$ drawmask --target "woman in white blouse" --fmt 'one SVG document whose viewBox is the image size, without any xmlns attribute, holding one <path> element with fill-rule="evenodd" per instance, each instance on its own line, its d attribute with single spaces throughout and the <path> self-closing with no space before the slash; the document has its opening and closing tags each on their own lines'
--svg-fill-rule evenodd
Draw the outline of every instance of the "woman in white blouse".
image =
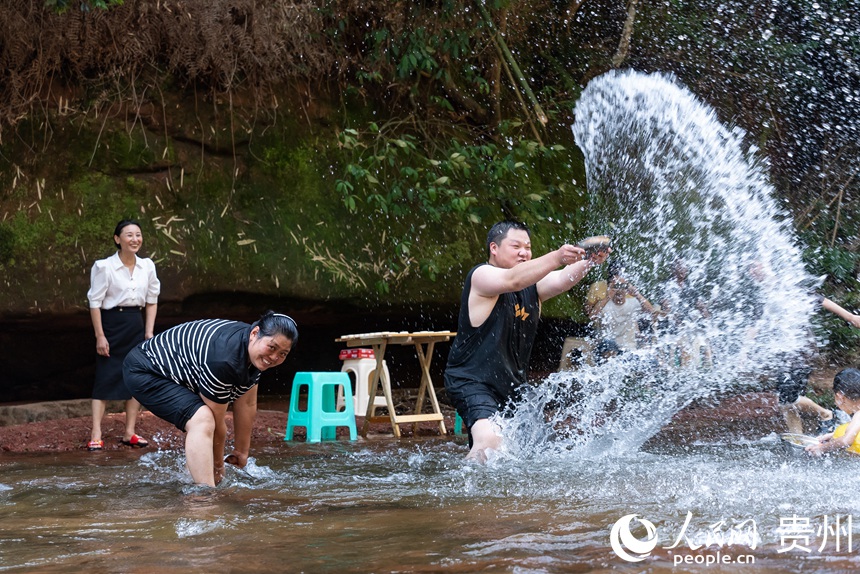
<svg viewBox="0 0 860 574">
<path fill-rule="evenodd" d="M 96 261 L 92 268 L 90 288 L 87 295 L 96 339 L 96 366 L 92 405 L 93 424 L 88 449 L 92 451 L 104 449 L 101 425 L 108 400 L 125 400 L 126 423 L 122 443 L 134 447 L 147 447 L 149 442 L 134 433 L 140 406 L 123 383 L 122 365 L 127 353 L 142 341 L 153 336 L 160 284 L 152 260 L 136 256 L 143 243 L 140 225 L 134 220 L 122 220 L 116 227 L 114 236 L 117 252 L 108 258 Z M 141 312 L 145 307 L 145 319 Z"/>
</svg>

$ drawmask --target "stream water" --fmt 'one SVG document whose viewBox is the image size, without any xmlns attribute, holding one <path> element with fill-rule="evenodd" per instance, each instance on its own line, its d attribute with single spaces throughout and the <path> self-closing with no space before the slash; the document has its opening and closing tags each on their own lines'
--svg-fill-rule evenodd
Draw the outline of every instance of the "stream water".
<svg viewBox="0 0 860 574">
<path fill-rule="evenodd" d="M 306 445 L 293 442 L 259 455 L 245 471 L 230 470 L 225 483 L 214 492 L 199 492 L 189 485 L 180 453 L 11 456 L 0 458 L 0 570 L 12 572 L 531 572 L 651 571 L 848 572 L 860 567 L 860 539 L 854 541 L 853 519 L 860 516 L 860 503 L 850 495 L 860 484 L 855 459 L 810 460 L 768 435 L 756 441 L 671 445 L 593 458 L 576 453 L 505 457 L 485 466 L 464 465 L 462 440 L 393 441 L 386 439 Z M 655 526 L 653 546 L 642 562 L 626 562 L 612 549 L 612 526 L 626 515 L 638 515 L 631 525 L 634 536 L 647 540 L 635 521 L 643 518 Z"/>
</svg>

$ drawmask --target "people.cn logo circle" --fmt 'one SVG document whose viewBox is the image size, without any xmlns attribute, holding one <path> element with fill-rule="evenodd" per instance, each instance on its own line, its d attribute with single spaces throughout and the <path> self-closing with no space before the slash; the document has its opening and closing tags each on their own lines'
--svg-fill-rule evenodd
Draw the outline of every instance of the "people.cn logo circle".
<svg viewBox="0 0 860 574">
<path fill-rule="evenodd" d="M 642 562 L 656 546 L 658 541 L 655 525 L 646 519 L 638 519 L 636 514 L 629 514 L 616 521 L 611 530 L 610 539 L 612 549 L 622 559 L 629 562 Z M 647 538 L 643 540 L 636 538 L 631 531 L 630 526 L 632 519 L 637 519 L 639 523 L 643 525 L 647 533 Z"/>
</svg>

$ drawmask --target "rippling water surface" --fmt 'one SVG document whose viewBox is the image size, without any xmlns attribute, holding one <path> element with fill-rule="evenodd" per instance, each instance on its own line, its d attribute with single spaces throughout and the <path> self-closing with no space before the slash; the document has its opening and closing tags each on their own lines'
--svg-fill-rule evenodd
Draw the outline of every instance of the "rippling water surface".
<svg viewBox="0 0 860 574">
<path fill-rule="evenodd" d="M 0 570 L 19 572 L 189 572 L 396 572 L 584 572 L 600 569 L 627 571 L 715 571 L 716 566 L 673 564 L 677 557 L 753 556 L 751 571 L 805 571 L 838 572 L 860 567 L 860 538 L 849 550 L 849 520 L 860 519 L 860 502 L 852 494 L 860 488 L 860 461 L 848 458 L 808 459 L 770 435 L 756 441 L 656 446 L 647 450 L 590 457 L 550 450 L 523 457 L 503 454 L 485 467 L 465 464 L 462 440 L 393 441 L 388 439 L 309 445 L 286 442 L 283 448 L 260 454 L 245 471 L 233 470 L 215 492 L 199 491 L 188 484 L 181 454 L 173 452 L 115 455 L 4 456 L 0 461 Z M 657 543 L 641 563 L 627 563 L 612 550 L 610 534 L 613 524 L 630 513 L 655 525 Z M 723 566 L 726 571 L 739 571 L 739 565 Z"/>
</svg>

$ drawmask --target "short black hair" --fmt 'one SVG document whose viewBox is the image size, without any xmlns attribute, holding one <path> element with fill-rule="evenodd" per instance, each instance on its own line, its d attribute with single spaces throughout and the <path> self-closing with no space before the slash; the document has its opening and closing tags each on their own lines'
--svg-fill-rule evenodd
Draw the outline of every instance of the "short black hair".
<svg viewBox="0 0 860 574">
<path fill-rule="evenodd" d="M 488 232 L 486 247 L 488 258 L 490 255 L 490 246 L 492 242 L 500 246 L 502 241 L 506 238 L 509 231 L 513 229 L 522 230 L 530 235 L 530 230 L 524 223 L 513 220 L 504 220 L 493 225 Z"/>
<path fill-rule="evenodd" d="M 137 220 L 131 219 L 123 219 L 116 225 L 114 233 L 114 237 L 119 236 L 124 228 L 130 225 L 134 225 L 140 228 L 140 224 Z M 115 241 L 114 241 L 116 248 L 120 250 L 121 245 Z"/>
<path fill-rule="evenodd" d="M 625 270 L 625 266 L 623 261 L 619 259 L 613 259 L 607 263 L 606 272 L 606 280 L 609 281 L 614 277 L 618 275 L 622 275 Z"/>
<path fill-rule="evenodd" d="M 834 378 L 833 387 L 834 393 L 838 392 L 843 394 L 847 399 L 856 400 L 860 399 L 860 370 L 853 368 L 846 368 L 837 373 Z"/>
<path fill-rule="evenodd" d="M 260 336 L 273 336 L 279 333 L 294 344 L 297 342 L 298 336 L 297 323 L 290 316 L 269 310 L 254 324 L 260 326 Z"/>
</svg>

